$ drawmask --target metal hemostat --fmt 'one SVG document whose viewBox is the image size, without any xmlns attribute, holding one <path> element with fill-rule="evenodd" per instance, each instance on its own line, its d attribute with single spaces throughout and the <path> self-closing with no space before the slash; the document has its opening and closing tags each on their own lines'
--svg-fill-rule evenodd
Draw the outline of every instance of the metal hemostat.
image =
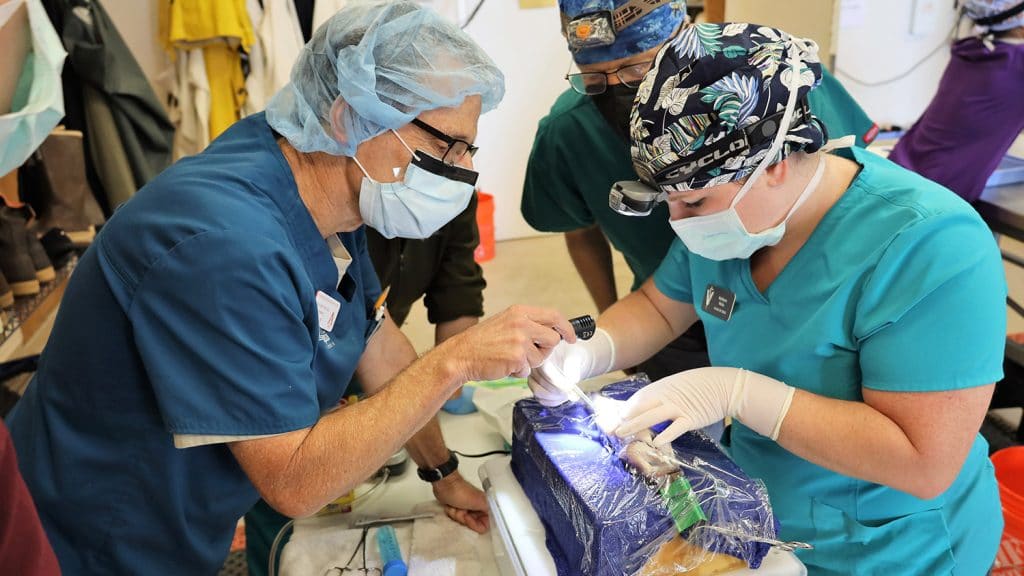
<svg viewBox="0 0 1024 576">
<path fill-rule="evenodd" d="M 657 448 L 647 441 L 640 439 L 636 439 L 628 444 L 622 452 L 621 456 L 629 465 L 631 471 L 644 477 L 650 483 L 659 484 L 669 476 L 679 472 L 679 466 L 675 458 L 664 451 Z"/>
<path fill-rule="evenodd" d="M 436 517 L 434 513 L 420 513 L 414 514 L 390 517 L 378 518 L 363 518 L 358 520 L 353 523 L 354 528 L 372 527 L 373 526 L 391 524 L 403 522 Z"/>
<path fill-rule="evenodd" d="M 651 442 L 652 436 L 649 431 L 638 434 L 619 454 L 628 464 L 627 468 L 633 473 L 642 476 L 652 488 L 661 489 L 672 481 L 686 465 L 671 452 L 671 447 L 657 448 Z M 705 523 L 694 528 L 694 530 L 708 530 L 736 537 L 762 542 L 783 551 L 792 552 L 798 549 L 812 550 L 814 546 L 808 543 L 793 541 L 783 541 L 760 537 L 724 527 Z"/>
<path fill-rule="evenodd" d="M 698 528 L 713 531 L 729 535 L 736 536 L 765 543 L 775 548 L 788 552 L 792 552 L 798 549 L 805 549 L 809 550 L 814 549 L 814 546 L 808 543 L 793 541 L 789 542 L 747 535 L 743 533 L 719 526 L 706 525 Z"/>
</svg>

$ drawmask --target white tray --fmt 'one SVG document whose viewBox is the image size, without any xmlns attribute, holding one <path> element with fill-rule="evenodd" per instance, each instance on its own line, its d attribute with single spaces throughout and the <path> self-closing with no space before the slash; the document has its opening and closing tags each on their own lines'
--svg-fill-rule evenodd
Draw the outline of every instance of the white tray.
<svg viewBox="0 0 1024 576">
<path fill-rule="evenodd" d="M 1002 186 L 1024 182 L 1024 158 L 1006 155 L 986 182 L 986 187 L 998 186 Z"/>
</svg>

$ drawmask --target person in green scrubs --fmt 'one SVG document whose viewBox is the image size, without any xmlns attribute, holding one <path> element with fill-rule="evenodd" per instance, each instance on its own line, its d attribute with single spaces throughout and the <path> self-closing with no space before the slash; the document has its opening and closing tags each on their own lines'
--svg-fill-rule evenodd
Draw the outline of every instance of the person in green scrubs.
<svg viewBox="0 0 1024 576">
<path fill-rule="evenodd" d="M 826 154 L 838 145 L 805 102 L 822 78 L 815 44 L 774 29 L 743 24 L 701 25 L 685 30 L 659 54 L 659 65 L 642 82 L 631 122 L 632 158 L 642 182 L 622 183 L 638 201 L 668 200 L 669 223 L 677 238 L 651 279 L 600 316 L 596 335 L 586 343 L 561 344 L 529 380 L 537 398 L 548 405 L 564 401 L 567 383 L 641 362 L 700 319 L 705 323 L 712 366 L 678 373 L 650 384 L 621 406 L 614 432 L 625 439 L 668 421 L 651 442 L 660 447 L 682 434 L 730 416 L 734 422 L 727 442 L 731 456 L 749 475 L 765 480 L 783 540 L 809 542 L 815 548 L 796 552 L 812 574 L 986 574 L 995 559 L 1002 529 L 999 496 L 985 440 L 977 433 L 1002 370 L 1006 287 L 999 251 L 990 232 L 974 210 L 951 191 L 860 148 Z"/>
<path fill-rule="evenodd" d="M 559 4 L 573 61 L 579 70 L 566 76 L 570 87 L 558 97 L 547 116 L 539 124 L 527 167 L 521 206 L 524 219 L 537 231 L 563 233 L 570 256 L 599 311 L 604 311 L 618 299 L 611 252 L 612 247 L 621 252 L 633 275 L 631 290 L 636 290 L 654 273 L 675 237 L 670 227 L 651 223 L 668 220 L 668 211 L 662 204 L 654 208 L 653 218 L 640 219 L 615 213 L 608 206 L 608 191 L 616 181 L 635 179 L 629 152 L 628 117 L 641 80 L 651 66 L 659 49 L 685 24 L 685 2 L 667 0 L 625 28 L 619 30 L 612 44 L 575 48 L 569 25 L 575 18 L 583 21 L 599 7 L 615 12 L 628 9 L 629 0 L 586 1 L 560 0 Z M 833 75 L 824 72 L 823 84 L 810 97 L 811 108 L 833 134 L 856 136 L 858 145 L 866 146 L 877 134 L 877 127 Z M 684 369 L 708 365 L 707 348 L 700 322 L 639 367 L 655 379 Z"/>
</svg>

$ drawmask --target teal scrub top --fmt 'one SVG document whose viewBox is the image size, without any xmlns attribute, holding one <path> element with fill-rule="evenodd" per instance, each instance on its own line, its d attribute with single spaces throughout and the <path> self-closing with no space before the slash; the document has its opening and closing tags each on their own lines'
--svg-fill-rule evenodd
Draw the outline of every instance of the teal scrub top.
<svg viewBox="0 0 1024 576">
<path fill-rule="evenodd" d="M 614 248 L 621 252 L 634 275 L 633 290 L 637 288 L 657 269 L 675 236 L 669 226 L 651 224 L 668 220 L 667 206 L 660 202 L 649 217 L 641 218 L 621 215 L 608 208 L 608 193 L 614 183 L 621 180 L 635 180 L 628 144 L 621 139 L 607 123 L 589 97 L 570 89 L 559 96 L 546 117 L 541 120 L 528 162 L 521 204 L 522 216 L 534 229 L 545 232 L 565 232 L 598 225 Z M 825 70 L 821 85 L 809 94 L 811 110 L 825 123 L 831 138 L 854 134 L 860 147 L 874 138 L 877 128 L 863 110 L 837 80 Z"/>
<path fill-rule="evenodd" d="M 704 296 L 710 284 L 736 293 L 734 315 L 726 322 L 696 307 L 706 331 L 712 365 L 746 368 L 822 396 L 862 402 L 862 388 L 903 393 L 954 390 L 989 384 L 1001 379 L 1006 320 L 1004 271 L 993 236 L 973 209 L 952 192 L 865 150 L 842 151 L 863 167 L 853 183 L 819 223 L 809 239 L 763 294 L 752 281 L 748 260 L 711 261 L 690 253 L 678 239 L 653 277 L 658 290 L 673 299 L 689 303 Z M 971 576 L 986 574 L 994 560 L 1002 529 L 999 497 L 985 440 L 978 435 L 957 479 L 943 495 L 926 501 L 891 488 L 838 474 L 808 462 L 736 422 L 731 435 L 731 456 L 749 475 L 763 479 L 782 527 L 781 539 L 812 543 L 815 550 L 797 552 L 812 574 L 953 574 Z"/>
<path fill-rule="evenodd" d="M 341 281 L 333 256 L 298 193 L 293 176 L 262 113 L 237 122 L 202 153 L 178 162 L 143 188 L 110 219 L 73 272 L 36 375 L 9 420 L 22 472 L 64 574 L 215 574 L 226 556 L 239 518 L 258 500 L 258 492 L 224 442 L 229 438 L 275 434 L 311 427 L 340 401 L 366 345 L 371 307 L 380 292 L 362 229 L 338 236 L 353 259 Z M 320 327 L 316 294 L 320 292 L 340 303 L 334 326 Z M 213 443 L 176 449 L 174 437 L 199 435 L 223 437 Z"/>
</svg>

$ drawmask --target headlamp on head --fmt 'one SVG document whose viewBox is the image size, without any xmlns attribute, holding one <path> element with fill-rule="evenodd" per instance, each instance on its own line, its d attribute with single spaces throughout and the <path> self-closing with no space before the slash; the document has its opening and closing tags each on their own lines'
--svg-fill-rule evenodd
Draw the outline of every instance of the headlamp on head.
<svg viewBox="0 0 1024 576">
<path fill-rule="evenodd" d="M 566 37 L 571 50 L 576 51 L 601 46 L 614 45 L 618 33 L 639 20 L 647 14 L 663 5 L 668 4 L 674 0 L 630 0 L 616 8 L 614 0 L 599 0 L 586 3 L 588 10 L 574 15 L 563 13 L 563 33 Z"/>
<path fill-rule="evenodd" d="M 631 216 L 648 216 L 658 203 L 667 199 L 667 194 L 640 181 L 619 181 L 614 184 L 609 194 L 609 207 L 614 211 L 622 215 Z"/>
<path fill-rule="evenodd" d="M 612 23 L 612 14 L 609 10 L 579 16 L 566 24 L 566 34 L 571 50 L 577 50 L 600 46 L 605 46 L 613 44 L 616 38 L 616 33 Z"/>
</svg>

